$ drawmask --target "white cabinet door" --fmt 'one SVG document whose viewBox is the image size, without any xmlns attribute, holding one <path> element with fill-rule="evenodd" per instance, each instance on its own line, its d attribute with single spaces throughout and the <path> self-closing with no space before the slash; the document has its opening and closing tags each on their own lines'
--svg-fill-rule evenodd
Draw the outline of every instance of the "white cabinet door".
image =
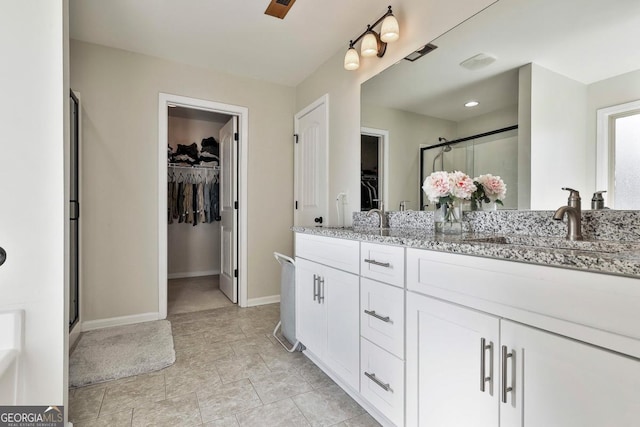
<svg viewBox="0 0 640 427">
<path fill-rule="evenodd" d="M 323 356 L 326 345 L 326 311 L 324 306 L 320 301 L 318 296 L 319 288 L 318 279 L 322 273 L 322 266 L 313 262 L 299 258 L 296 258 L 296 338 L 305 345 L 307 349 L 319 357 Z"/>
<path fill-rule="evenodd" d="M 347 273 L 327 267 L 324 268 L 321 280 L 320 293 L 322 305 L 326 308 L 326 352 L 324 358 L 328 366 L 355 390 L 358 390 L 359 380 L 359 363 L 360 359 L 359 344 L 359 277 L 353 274 Z"/>
<path fill-rule="evenodd" d="M 406 396 L 407 426 L 455 426 L 496 427 L 499 419 L 498 375 L 499 318 L 480 312 L 409 292 L 407 296 L 407 373 L 406 377 L 407 389 Z"/>
<path fill-rule="evenodd" d="M 588 427 L 613 426 L 617 427 L 638 426 L 640 421 L 640 362 L 636 360 L 603 349 L 509 321 L 503 320 L 501 324 L 501 338 L 508 354 L 514 354 L 507 361 L 506 387 L 513 387 L 513 391 L 506 393 L 507 403 L 501 403 L 501 427 L 539 426 L 550 427 Z"/>
</svg>

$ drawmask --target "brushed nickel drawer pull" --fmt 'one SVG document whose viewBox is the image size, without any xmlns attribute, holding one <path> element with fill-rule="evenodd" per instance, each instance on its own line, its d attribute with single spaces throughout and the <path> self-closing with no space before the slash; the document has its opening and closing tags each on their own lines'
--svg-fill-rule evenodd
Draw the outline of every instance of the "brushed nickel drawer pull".
<svg viewBox="0 0 640 427">
<path fill-rule="evenodd" d="M 509 358 L 513 358 L 514 354 L 513 352 L 509 353 L 507 349 L 507 346 L 503 345 L 502 348 L 502 394 L 501 398 L 503 403 L 507 403 L 507 393 L 512 392 L 514 387 L 508 387 L 507 374 L 508 371 L 507 366 L 507 361 Z"/>
<path fill-rule="evenodd" d="M 364 313 L 366 314 L 385 322 L 389 323 L 390 321 L 390 317 L 386 316 L 382 316 L 376 313 L 374 309 L 373 311 L 367 310 L 365 308 Z"/>
<path fill-rule="evenodd" d="M 383 262 L 377 261 L 373 259 L 364 259 L 364 262 L 367 263 L 383 267 L 388 268 L 392 267 L 391 266 L 391 264 L 387 262 Z"/>
<path fill-rule="evenodd" d="M 486 344 L 486 339 L 481 337 L 481 354 L 480 361 L 481 365 L 480 370 L 480 391 L 485 393 L 486 381 L 491 383 L 492 379 L 493 369 L 493 362 L 492 364 L 493 356 L 493 347 L 492 343 Z M 490 372 L 488 376 L 486 374 L 486 351 L 489 350 L 490 354 L 490 361 L 491 365 L 490 368 Z"/>
<path fill-rule="evenodd" d="M 389 384 L 383 382 L 376 377 L 374 373 L 369 373 L 365 371 L 364 374 L 376 384 L 386 391 L 390 391 L 393 392 L 391 389 Z"/>
<path fill-rule="evenodd" d="M 318 304 L 322 304 L 325 298 L 325 279 L 319 276 L 318 279 Z"/>
<path fill-rule="evenodd" d="M 317 297 L 318 299 L 318 294 L 317 285 L 319 277 L 315 274 L 313 276 L 313 301 L 316 301 Z"/>
</svg>

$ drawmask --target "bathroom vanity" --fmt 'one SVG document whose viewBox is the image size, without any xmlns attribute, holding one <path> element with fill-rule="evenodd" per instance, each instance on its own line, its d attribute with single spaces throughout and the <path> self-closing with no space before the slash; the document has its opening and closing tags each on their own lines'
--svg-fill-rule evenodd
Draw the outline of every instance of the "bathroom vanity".
<svg viewBox="0 0 640 427">
<path fill-rule="evenodd" d="M 640 247 L 637 242 L 568 242 L 554 236 L 508 235 L 470 233 L 455 237 L 435 237 L 428 228 L 342 229 L 295 227 L 296 259 L 296 315 L 298 338 L 306 347 L 305 353 L 384 426 L 632 426 L 640 420 Z"/>
</svg>

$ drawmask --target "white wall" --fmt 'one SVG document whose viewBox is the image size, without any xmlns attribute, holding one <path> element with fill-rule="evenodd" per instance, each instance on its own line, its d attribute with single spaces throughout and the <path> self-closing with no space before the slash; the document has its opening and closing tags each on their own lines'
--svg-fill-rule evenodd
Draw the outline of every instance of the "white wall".
<svg viewBox="0 0 640 427">
<path fill-rule="evenodd" d="M 180 223 L 175 219 L 172 224 L 168 224 L 168 271 L 169 277 L 175 277 L 208 274 L 217 274 L 220 270 L 220 222 L 216 221 L 209 223 L 199 223 L 195 226 L 189 223 Z M 219 131 L 226 123 L 200 119 L 168 116 L 168 135 L 169 145 L 176 150 L 178 144 L 189 145 L 195 142 L 201 149 L 201 140 L 212 136 L 219 140 Z"/>
<path fill-rule="evenodd" d="M 567 202 L 568 192 L 562 191 L 561 187 L 571 187 L 581 192 L 584 200 L 588 200 L 590 187 L 587 183 L 588 168 L 585 149 L 586 131 L 586 120 L 587 86 L 535 64 L 532 64 L 531 85 L 531 209 L 542 210 L 556 209 Z"/>
<path fill-rule="evenodd" d="M 158 312 L 158 217 L 159 191 L 157 182 L 158 134 L 158 92 L 169 93 L 247 107 L 249 112 L 248 242 L 248 297 L 257 298 L 279 294 L 280 269 L 271 252 L 292 253 L 292 204 L 293 149 L 292 142 L 295 89 L 238 77 L 125 51 L 71 40 L 71 86 L 82 93 L 84 186 L 83 265 L 85 287 L 82 302 L 83 321 L 154 312 Z"/>
<path fill-rule="evenodd" d="M 401 39 L 387 47 L 387 52 L 383 58 L 365 58 L 361 60 L 361 67 L 356 71 L 346 71 L 343 67 L 343 61 L 346 48 L 340 50 L 330 58 L 314 73 L 296 88 L 296 110 L 300 110 L 327 92 L 330 98 L 329 133 L 329 201 L 333 201 L 339 192 L 347 191 L 349 195 L 349 205 L 345 206 L 345 212 L 359 211 L 360 171 L 360 84 L 466 19 L 494 2 L 493 0 L 473 0 L 457 3 L 453 8 L 449 0 L 405 0 L 400 4 L 394 5 L 394 13 L 401 24 Z M 336 212 L 330 211 L 328 224 L 333 225 L 337 224 Z M 364 21 L 360 24 L 354 23 L 355 29 L 368 24 Z M 349 223 L 351 218 L 347 215 Z"/>
<path fill-rule="evenodd" d="M 65 277 L 65 226 L 68 216 L 68 193 L 65 189 L 65 152 L 68 148 L 68 107 L 69 89 L 66 63 L 67 1 L 35 1 L 13 0 L 3 2 L 0 17 L 0 50 L 3 64 L 0 68 L 0 91 L 5 100 L 0 106 L 1 147 L 3 164 L 0 170 L 0 193 L 2 197 L 0 245 L 7 251 L 7 261 L 0 269 L 0 310 L 25 309 L 25 344 L 20 374 L 21 379 L 18 404 L 41 405 L 66 405 L 66 338 L 68 331 L 68 316 L 65 310 L 68 282 Z"/>
</svg>

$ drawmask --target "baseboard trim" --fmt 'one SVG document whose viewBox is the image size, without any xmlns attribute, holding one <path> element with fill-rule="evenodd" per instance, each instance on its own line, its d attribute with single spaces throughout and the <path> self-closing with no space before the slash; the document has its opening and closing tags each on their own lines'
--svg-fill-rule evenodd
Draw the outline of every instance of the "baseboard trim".
<svg viewBox="0 0 640 427">
<path fill-rule="evenodd" d="M 208 271 L 186 272 L 172 273 L 168 274 L 167 277 L 169 279 L 173 279 L 186 278 L 206 276 L 214 275 L 218 275 L 220 274 L 220 270 L 210 270 Z"/>
<path fill-rule="evenodd" d="M 73 327 L 69 334 L 69 352 L 70 354 L 80 336 L 82 329 L 82 323 L 80 319 Z"/>
<path fill-rule="evenodd" d="M 278 303 L 280 302 L 280 295 L 278 294 L 279 295 L 274 295 L 265 297 L 253 298 L 249 298 L 247 302 L 247 307 L 251 307 L 256 306 L 269 304 Z"/>
<path fill-rule="evenodd" d="M 158 312 L 152 312 L 148 313 L 145 313 L 134 315 L 125 316 L 101 319 L 82 322 L 82 331 L 84 332 L 109 327 L 126 325 L 150 321 L 154 321 L 160 319 L 160 316 Z"/>
</svg>

